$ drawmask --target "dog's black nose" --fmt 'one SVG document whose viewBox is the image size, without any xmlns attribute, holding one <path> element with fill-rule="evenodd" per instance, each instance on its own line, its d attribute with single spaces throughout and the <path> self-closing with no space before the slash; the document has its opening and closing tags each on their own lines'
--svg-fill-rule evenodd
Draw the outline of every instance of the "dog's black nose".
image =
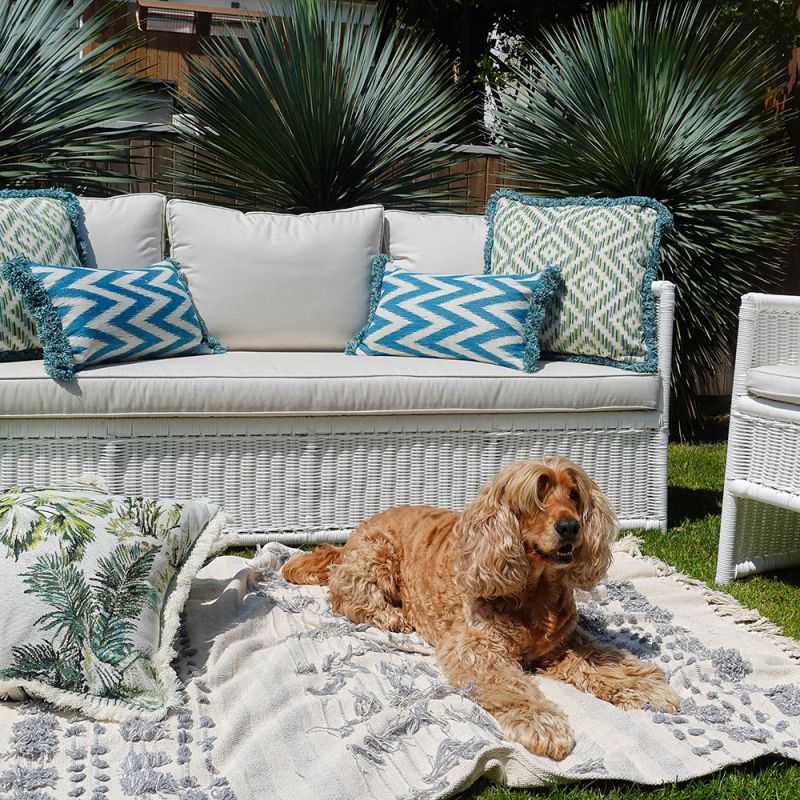
<svg viewBox="0 0 800 800">
<path fill-rule="evenodd" d="M 578 520 L 573 518 L 562 518 L 557 521 L 554 526 L 556 531 L 563 540 L 568 541 L 573 541 L 576 539 L 580 529 L 580 524 Z"/>
</svg>

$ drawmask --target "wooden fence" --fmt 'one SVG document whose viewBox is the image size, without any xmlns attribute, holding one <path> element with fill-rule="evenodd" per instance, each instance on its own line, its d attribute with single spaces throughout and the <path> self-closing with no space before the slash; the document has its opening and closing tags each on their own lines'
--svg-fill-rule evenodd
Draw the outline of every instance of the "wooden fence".
<svg viewBox="0 0 800 800">
<path fill-rule="evenodd" d="M 469 146 L 462 148 L 463 160 L 444 173 L 453 177 L 449 186 L 451 199 L 450 206 L 454 212 L 479 214 L 484 212 L 489 196 L 499 188 L 513 185 L 504 177 L 505 165 L 502 160 L 484 148 Z M 153 126 L 152 132 L 145 136 L 132 140 L 130 144 L 130 162 L 124 170 L 135 177 L 135 181 L 116 187 L 125 191 L 159 191 L 171 196 L 193 196 L 178 188 L 170 176 L 170 170 L 177 142 L 177 134 L 168 126 Z M 526 188 L 515 182 L 515 188 Z M 214 196 L 203 198 L 213 202 Z"/>
</svg>

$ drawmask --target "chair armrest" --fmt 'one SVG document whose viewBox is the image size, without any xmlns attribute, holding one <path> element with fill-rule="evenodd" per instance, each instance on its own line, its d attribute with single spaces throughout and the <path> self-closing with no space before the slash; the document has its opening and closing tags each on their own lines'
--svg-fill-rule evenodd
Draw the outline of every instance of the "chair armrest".
<svg viewBox="0 0 800 800">
<path fill-rule="evenodd" d="M 733 396 L 746 394 L 746 378 L 748 370 L 754 367 L 777 364 L 800 365 L 800 297 L 751 293 L 743 296 L 740 310 L 737 346 L 734 373 Z"/>
<path fill-rule="evenodd" d="M 675 297 L 675 285 L 666 281 L 654 281 L 651 286 L 657 302 L 657 327 L 659 372 L 662 378 L 661 410 L 663 415 L 663 424 L 667 426 L 669 419 L 669 406 L 671 386 L 671 377 Z"/>
</svg>

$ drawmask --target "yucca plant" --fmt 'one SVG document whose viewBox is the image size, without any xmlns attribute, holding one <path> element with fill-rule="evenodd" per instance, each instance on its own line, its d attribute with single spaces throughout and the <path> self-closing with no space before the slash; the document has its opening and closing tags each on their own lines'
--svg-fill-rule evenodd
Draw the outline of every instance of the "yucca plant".
<svg viewBox="0 0 800 800">
<path fill-rule="evenodd" d="M 571 26 L 551 29 L 538 47 L 526 46 L 524 59 L 512 67 L 513 82 L 498 90 L 499 152 L 509 159 L 514 179 L 534 181 L 543 194 L 605 196 L 646 195 L 663 202 L 674 214 L 675 230 L 664 243 L 663 276 L 677 284 L 673 406 L 681 434 L 690 436 L 698 427 L 697 389 L 726 363 L 741 293 L 769 288 L 781 274 L 785 247 L 796 225 L 789 205 L 796 192 L 797 172 L 786 161 L 780 123 L 762 108 L 768 84 L 775 76 L 770 56 L 738 29 L 722 24 L 716 13 L 698 4 L 629 2 L 579 19 Z"/>
<path fill-rule="evenodd" d="M 396 205 L 428 206 L 447 203 L 453 194 L 446 189 L 454 179 L 438 172 L 461 160 L 454 148 L 466 127 L 468 102 L 453 80 L 452 67 L 441 49 L 428 40 L 383 27 L 378 17 L 368 18 L 363 7 L 324 0 L 290 0 L 281 16 L 268 16 L 244 25 L 244 40 L 233 34 L 208 40 L 203 58 L 191 59 L 181 102 L 189 122 L 184 128 L 184 143 L 176 159 L 176 182 L 185 188 L 209 194 L 225 204 L 243 204 L 250 208 L 299 212 L 334 209 L 374 202 Z"/>
<path fill-rule="evenodd" d="M 88 15 L 91 0 L 75 0 L 71 5 L 61 0 L 18 0 L 0 3 L 0 187 L 36 182 L 75 185 L 124 179 L 110 165 L 128 163 L 128 141 L 139 126 L 130 121 L 152 106 L 133 72 L 121 62 L 133 44 L 126 34 L 106 35 L 113 14 L 120 8 L 114 4 Z"/>
</svg>

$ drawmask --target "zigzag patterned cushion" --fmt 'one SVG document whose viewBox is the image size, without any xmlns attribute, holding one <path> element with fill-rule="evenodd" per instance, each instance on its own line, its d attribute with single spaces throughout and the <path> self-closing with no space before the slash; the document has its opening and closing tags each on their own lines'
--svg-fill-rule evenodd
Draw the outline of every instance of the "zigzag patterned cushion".
<svg viewBox="0 0 800 800">
<path fill-rule="evenodd" d="M 22 256 L 5 263 L 1 275 L 21 297 L 36 323 L 43 346 L 45 370 L 53 378 L 71 380 L 76 371 L 96 363 L 224 352 L 222 345 L 208 335 L 176 263 L 169 261 L 143 269 L 123 270 L 106 270 L 31 264 Z"/>
<path fill-rule="evenodd" d="M 485 271 L 492 274 L 527 274 L 551 263 L 560 266 L 567 289 L 557 312 L 547 316 L 540 343 L 544 357 L 606 364 L 639 371 L 657 371 L 656 307 L 651 285 L 657 276 L 661 238 L 672 226 L 672 216 L 664 206 L 650 198 L 630 197 L 607 199 L 581 198 L 550 199 L 527 196 L 501 189 L 491 197 L 487 210 L 488 232 L 485 254 Z"/>
<path fill-rule="evenodd" d="M 352 355 L 378 355 L 447 358 L 486 362 L 530 372 L 534 370 L 539 357 L 539 331 L 547 305 L 561 287 L 560 270 L 552 267 L 527 276 L 446 275 L 415 273 L 400 269 L 387 269 L 391 258 L 381 255 L 373 261 L 373 285 L 370 311 L 366 326 L 348 345 L 345 352 Z"/>
<path fill-rule="evenodd" d="M 45 190 L 0 190 L 0 265 L 20 255 L 36 262 L 77 266 L 85 264 L 85 250 L 78 235 L 78 228 L 81 212 L 77 198 L 66 190 L 49 189 Z M 20 296 L 0 277 L 0 360 L 16 360 L 37 357 L 41 354 L 41 344 L 36 333 L 35 325 Z"/>
</svg>

